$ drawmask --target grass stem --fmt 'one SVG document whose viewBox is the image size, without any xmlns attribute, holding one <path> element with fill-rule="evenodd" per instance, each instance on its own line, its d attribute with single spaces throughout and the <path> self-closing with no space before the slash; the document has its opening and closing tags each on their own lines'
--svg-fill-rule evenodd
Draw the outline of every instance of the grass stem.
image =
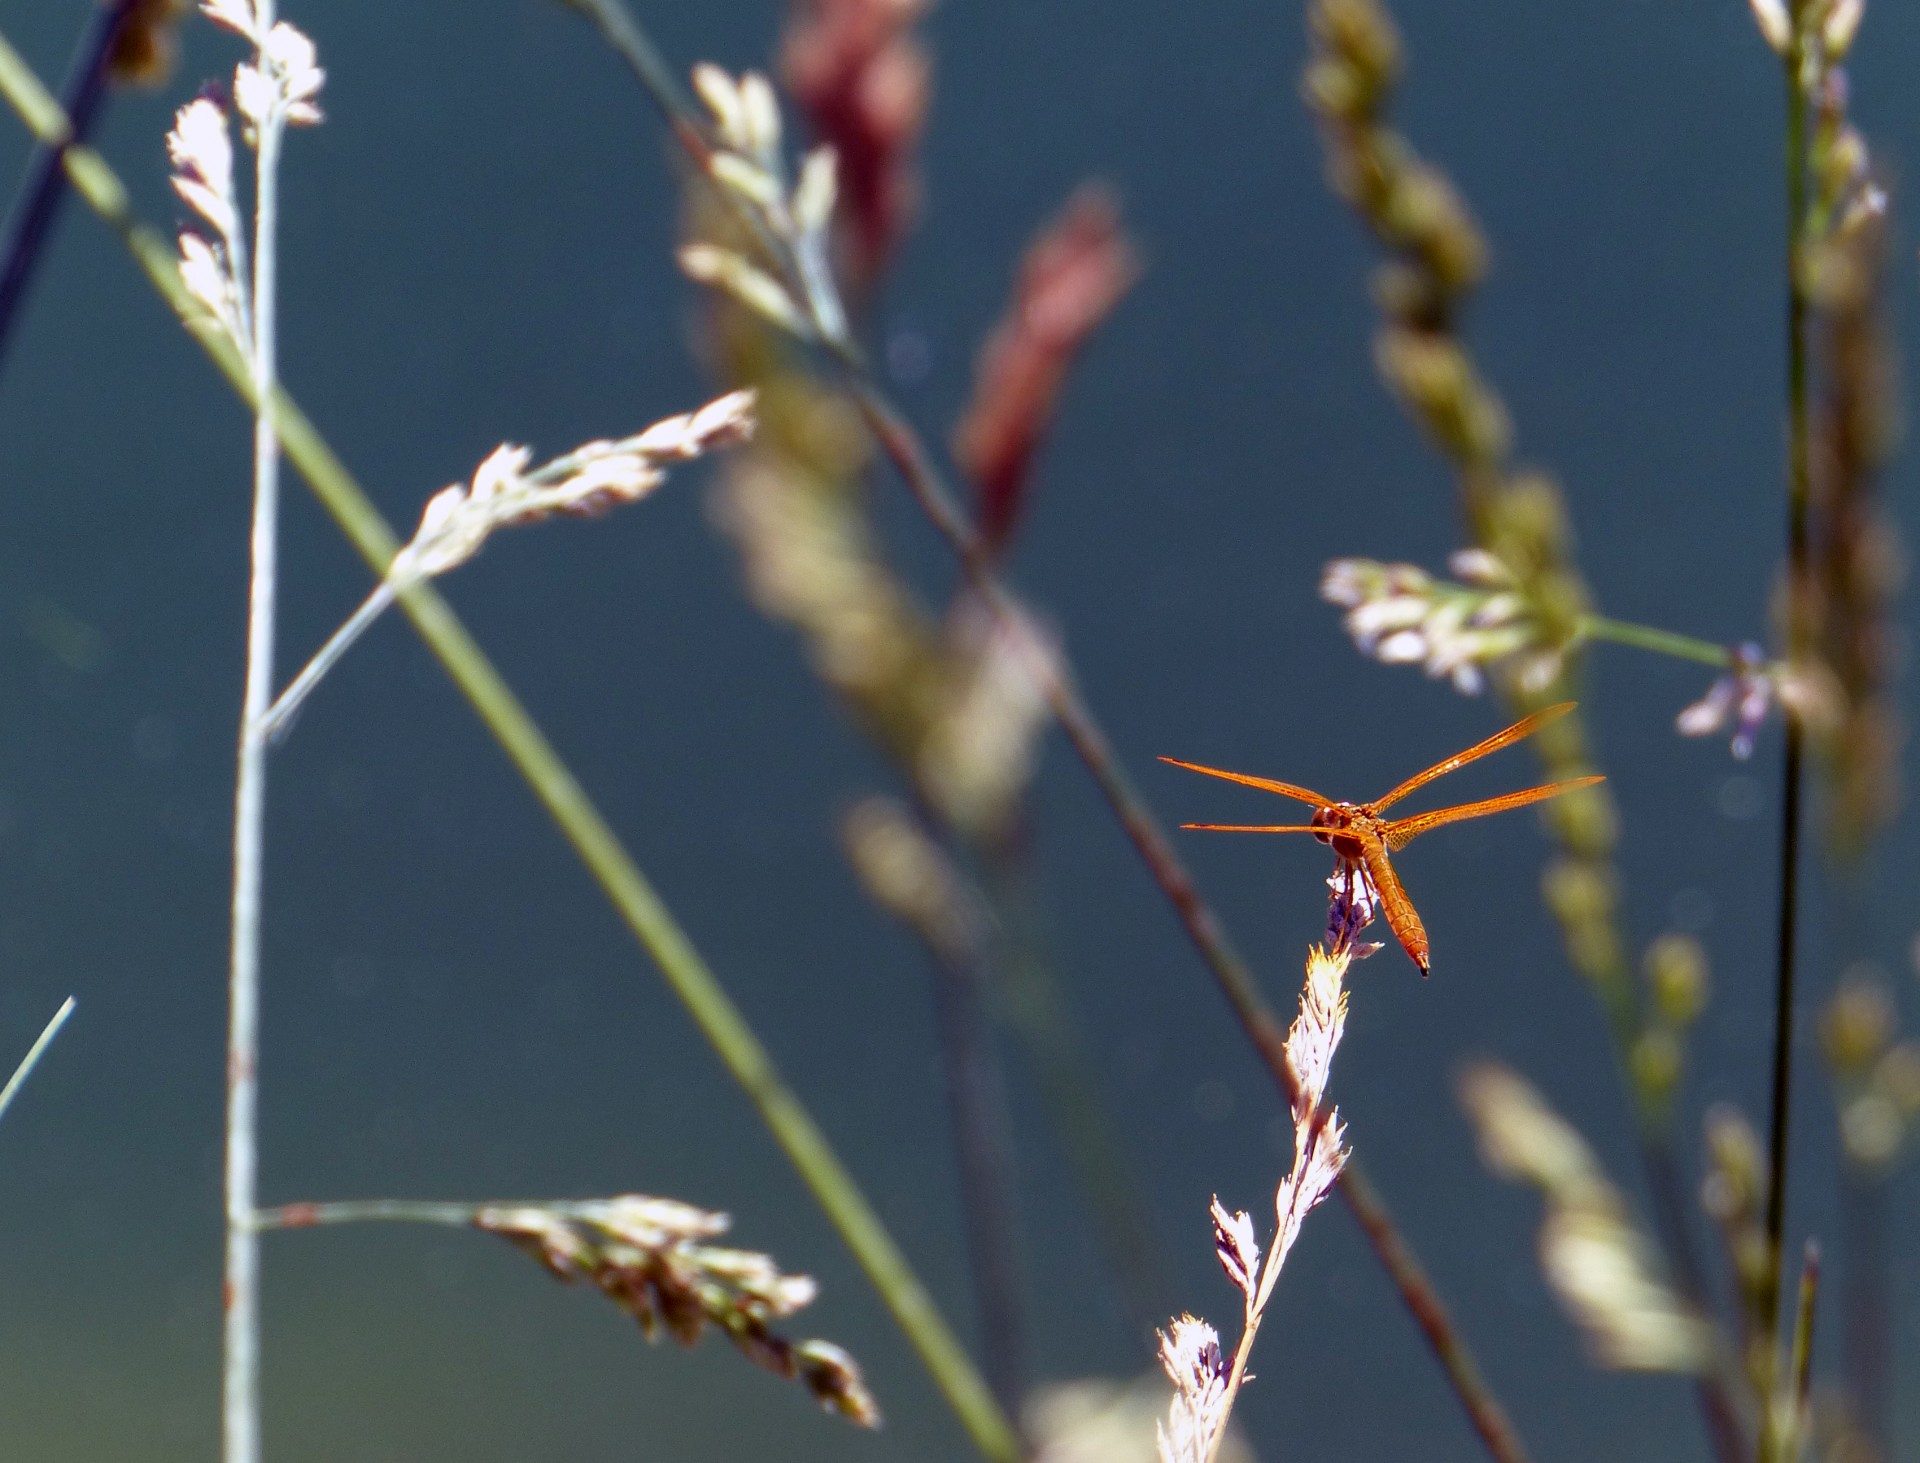
<svg viewBox="0 0 1920 1463">
<path fill-rule="evenodd" d="M 1577 634 L 1580 640 L 1604 640 L 1723 669 L 1733 665 L 1733 657 L 1728 647 L 1658 628 L 1587 613 L 1580 618 Z"/>
<path fill-rule="evenodd" d="M 270 106 L 255 135 L 255 226 L 252 247 L 250 382 L 254 404 L 253 489 L 245 680 L 239 735 L 235 797 L 226 1102 L 223 1399 L 223 1463 L 258 1463 L 260 1456 L 259 1238 L 255 1222 L 258 1156 L 259 1025 L 268 744 L 262 720 L 272 698 L 277 591 L 279 448 L 271 406 L 277 382 L 277 176 L 284 121 L 277 106 Z M 254 0 L 259 37 L 265 37 L 274 24 L 274 0 Z M 256 59 L 263 74 L 271 74 L 264 51 Z"/>
<path fill-rule="evenodd" d="M 1809 528 L 1811 453 L 1809 408 L 1808 307 L 1804 279 L 1808 184 L 1805 0 L 1789 0 L 1790 39 L 1784 59 L 1786 88 L 1784 178 L 1786 207 L 1788 476 L 1787 513 L 1787 657 L 1791 664 L 1807 649 L 1800 599 L 1811 572 Z M 1804 728 L 1800 718 L 1787 707 L 1782 804 L 1775 996 L 1765 1230 L 1768 1247 L 1768 1288 L 1763 1311 L 1769 1331 L 1769 1355 L 1777 1360 L 1784 1259 L 1784 1224 L 1789 1172 L 1799 865 Z"/>
<path fill-rule="evenodd" d="M 4 1115 L 75 1008 L 76 1002 L 73 997 L 68 997 L 47 1024 L 0 1091 L 0 1118 Z"/>
</svg>

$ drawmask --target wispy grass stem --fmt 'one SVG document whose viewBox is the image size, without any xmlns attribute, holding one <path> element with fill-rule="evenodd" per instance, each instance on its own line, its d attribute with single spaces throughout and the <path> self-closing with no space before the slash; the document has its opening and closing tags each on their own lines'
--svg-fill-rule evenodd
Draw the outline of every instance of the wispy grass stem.
<svg viewBox="0 0 1920 1463">
<path fill-rule="evenodd" d="M 0 1091 L 0 1118 L 4 1115 L 75 1008 L 76 1002 L 73 997 L 68 997 L 47 1024 Z"/>
<path fill-rule="evenodd" d="M 250 373 L 254 406 L 253 489 L 245 680 L 239 735 L 234 817 L 226 1125 L 223 1398 L 223 1463 L 258 1463 L 260 1455 L 260 1350 L 259 1239 L 255 1221 L 257 1187 L 259 1026 L 268 741 L 261 721 L 271 701 L 277 600 L 279 445 L 271 408 L 277 384 L 277 248 L 278 170 L 284 122 L 277 107 L 269 107 L 255 134 L 255 223 L 252 252 Z M 252 0 L 261 42 L 275 23 L 275 0 Z M 264 74 L 269 65 L 263 48 L 256 59 Z"/>
<path fill-rule="evenodd" d="M 1729 668 L 1735 661 L 1730 647 L 1662 629 L 1588 613 L 1578 619 L 1577 637 L 1582 640 L 1603 640 L 1719 668 Z"/>
</svg>

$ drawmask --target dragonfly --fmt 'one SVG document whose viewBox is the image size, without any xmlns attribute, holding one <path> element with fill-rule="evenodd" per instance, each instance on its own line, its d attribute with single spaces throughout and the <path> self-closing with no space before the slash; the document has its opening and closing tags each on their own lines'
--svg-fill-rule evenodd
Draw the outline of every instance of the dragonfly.
<svg viewBox="0 0 1920 1463">
<path fill-rule="evenodd" d="M 1309 822 L 1297 825 L 1182 824 L 1183 829 L 1250 833 L 1308 833 L 1332 848 L 1344 868 L 1362 868 L 1378 894 L 1380 907 L 1400 944 L 1425 977 L 1430 973 L 1430 944 L 1424 927 L 1389 858 L 1421 834 L 1439 826 L 1526 806 L 1604 781 L 1603 775 L 1584 776 L 1398 819 L 1382 816 L 1387 808 L 1436 779 L 1525 738 L 1574 709 L 1575 702 L 1565 702 L 1542 709 L 1478 743 L 1412 776 L 1375 801 L 1360 803 L 1342 802 L 1293 784 L 1164 757 L 1159 760 L 1200 773 L 1283 795 L 1314 806 Z"/>
</svg>

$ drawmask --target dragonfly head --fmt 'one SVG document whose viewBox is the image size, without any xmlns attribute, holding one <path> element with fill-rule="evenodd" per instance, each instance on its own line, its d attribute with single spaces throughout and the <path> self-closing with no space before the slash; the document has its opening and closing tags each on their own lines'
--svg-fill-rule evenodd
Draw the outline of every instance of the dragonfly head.
<svg viewBox="0 0 1920 1463">
<path fill-rule="evenodd" d="M 1361 856 L 1360 842 L 1346 831 L 1351 827 L 1353 816 L 1360 810 L 1350 803 L 1337 803 L 1316 808 L 1308 822 L 1316 830 L 1313 836 L 1322 844 L 1331 846 L 1342 859 L 1356 860 Z"/>
</svg>

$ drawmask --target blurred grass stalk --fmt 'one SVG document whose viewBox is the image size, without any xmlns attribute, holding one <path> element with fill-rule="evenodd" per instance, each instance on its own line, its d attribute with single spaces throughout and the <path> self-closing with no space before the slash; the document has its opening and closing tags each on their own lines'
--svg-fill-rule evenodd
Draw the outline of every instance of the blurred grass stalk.
<svg viewBox="0 0 1920 1463">
<path fill-rule="evenodd" d="M 1123 766 L 1104 730 L 1080 696 L 1064 662 L 1034 668 L 1050 709 L 1204 960 L 1270 1074 L 1290 1101 L 1297 1093 L 1286 1058 L 1284 1029 Z M 990 551 L 959 506 L 920 436 L 882 389 L 857 344 L 843 331 L 799 315 L 792 301 L 810 293 L 802 271 L 790 267 L 778 281 L 751 267 L 730 280 L 709 273 L 709 281 L 745 294 L 771 287 L 783 300 L 759 299 L 827 353 L 843 376 L 845 392 L 935 530 L 958 558 L 974 591 L 999 622 L 1013 626 L 1023 618 L 1016 599 L 997 576 Z M 1426 1272 L 1357 1162 L 1350 1162 L 1341 1174 L 1338 1190 L 1434 1354 L 1482 1443 L 1501 1463 L 1518 1463 L 1528 1455 Z M 619 0 L 561 0 L 590 19 L 639 80 L 702 175 L 712 177 L 715 149 L 658 49 Z M 719 189 L 741 224 L 775 260 L 783 252 L 762 221 L 727 189 Z M 701 264 L 728 267 L 709 255 Z"/>
<path fill-rule="evenodd" d="M 165 76 L 171 56 L 169 22 L 178 6 L 170 0 L 107 0 L 96 5 L 59 98 L 74 140 L 85 142 L 99 120 L 112 82 L 156 82 Z M 35 148 L 0 245 L 0 369 L 4 364 L 26 294 L 54 227 L 66 191 L 61 146 L 43 141 Z"/>
<path fill-rule="evenodd" d="M 736 1007 L 537 725 L 440 595 L 418 583 L 398 596 L 408 617 L 500 744 L 716 1050 L 880 1294 L 983 1455 L 1009 1461 L 1020 1455 L 1015 1433 L 934 1304 L 851 1177 Z M 239 354 L 185 291 L 170 243 L 135 217 L 123 184 L 97 152 L 73 144 L 59 105 L 4 37 L 0 37 L 0 92 L 40 141 L 64 148 L 64 165 L 77 194 L 120 236 L 147 278 L 245 402 L 255 406 L 251 374 Z M 268 409 L 280 445 L 375 573 L 384 576 L 400 541 L 285 390 L 277 387 Z"/>
<path fill-rule="evenodd" d="M 1785 0 L 1789 34 L 1780 50 L 1785 87 L 1784 148 L 1787 411 L 1787 571 L 1786 658 L 1797 664 L 1812 650 L 1803 596 L 1810 569 L 1809 516 L 1811 493 L 1806 268 L 1809 237 L 1807 127 L 1808 77 L 1807 19 L 1825 0 Z M 1777 1367 L 1789 1150 L 1802 777 L 1805 734 L 1803 717 L 1787 708 L 1783 764 L 1775 991 L 1765 1230 L 1768 1248 L 1766 1287 L 1760 1298 L 1769 1365 Z M 1768 1377 L 1762 1457 L 1778 1456 L 1775 1427 L 1777 1380 Z"/>
<path fill-rule="evenodd" d="M 3 1117 L 59 1032 L 75 1009 L 76 1001 L 71 995 L 61 1005 L 21 1060 L 4 1087 L 0 1087 L 0 1117 Z"/>
<path fill-rule="evenodd" d="M 1511 572 L 1546 643 L 1566 652 L 1548 676 L 1512 678 L 1504 689 L 1521 710 L 1573 697 L 1573 666 L 1591 601 L 1572 556 L 1572 531 L 1560 488 L 1543 474 L 1512 467 L 1512 424 L 1499 394 L 1482 378 L 1458 331 L 1458 315 L 1485 272 L 1485 241 L 1449 178 L 1419 157 L 1383 120 L 1403 64 L 1398 31 L 1379 0 L 1312 0 L 1308 12 L 1313 52 L 1302 84 L 1307 104 L 1321 121 L 1330 185 L 1350 204 L 1390 256 L 1374 277 L 1384 322 L 1376 343 L 1376 364 L 1384 379 L 1456 472 L 1462 511 L 1472 540 Z M 1636 985 L 1620 920 L 1620 879 L 1613 862 L 1619 818 L 1608 790 L 1598 786 L 1550 804 L 1546 820 L 1561 850 L 1543 879 L 1546 903 L 1559 922 L 1570 960 L 1601 1001 L 1633 1112 L 1663 1242 L 1685 1295 L 1700 1299 L 1705 1290 L 1673 1148 L 1670 1096 L 1679 1073 L 1673 1062 L 1645 1060 L 1662 1049 L 1644 994 Z M 1566 716 L 1535 741 L 1542 761 L 1556 780 L 1592 772 L 1582 717 Z M 1708 1430 L 1723 1461 L 1745 1455 L 1737 1414 L 1718 1379 L 1706 1375 L 1698 1386 Z"/>
</svg>

